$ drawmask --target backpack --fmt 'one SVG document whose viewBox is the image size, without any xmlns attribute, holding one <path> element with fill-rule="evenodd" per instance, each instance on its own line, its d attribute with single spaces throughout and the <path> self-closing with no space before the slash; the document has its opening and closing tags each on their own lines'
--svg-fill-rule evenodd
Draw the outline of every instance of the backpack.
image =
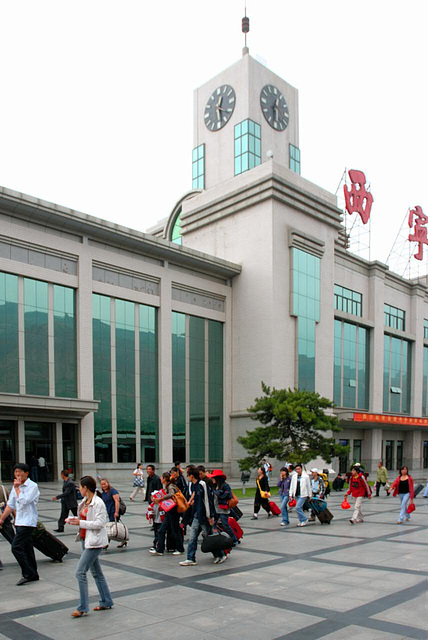
<svg viewBox="0 0 428 640">
<path fill-rule="evenodd" d="M 127 508 L 125 503 L 121 497 L 119 495 L 119 517 L 123 516 L 126 512 L 126 510 Z"/>
<path fill-rule="evenodd" d="M 182 490 L 179 490 L 174 494 L 173 499 L 177 506 L 177 512 L 179 513 L 183 513 L 188 510 L 189 506 L 188 502 L 181 491 Z"/>
</svg>

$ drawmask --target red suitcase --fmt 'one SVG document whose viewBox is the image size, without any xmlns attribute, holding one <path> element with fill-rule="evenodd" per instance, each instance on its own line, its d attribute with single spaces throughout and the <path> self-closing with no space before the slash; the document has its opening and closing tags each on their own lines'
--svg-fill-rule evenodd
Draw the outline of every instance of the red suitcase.
<svg viewBox="0 0 428 640">
<path fill-rule="evenodd" d="M 233 517 L 229 517 L 228 522 L 229 525 L 232 529 L 239 543 L 242 538 L 244 534 L 244 533 L 241 527 L 238 523 Z"/>
<path fill-rule="evenodd" d="M 281 514 L 281 510 L 280 509 L 276 503 L 272 501 L 269 502 L 270 509 L 272 514 L 278 516 Z"/>
</svg>

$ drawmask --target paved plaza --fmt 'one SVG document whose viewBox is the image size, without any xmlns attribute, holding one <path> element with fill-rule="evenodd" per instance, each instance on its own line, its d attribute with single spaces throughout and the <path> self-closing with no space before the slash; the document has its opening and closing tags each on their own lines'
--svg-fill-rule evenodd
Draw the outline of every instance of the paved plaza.
<svg viewBox="0 0 428 640">
<path fill-rule="evenodd" d="M 398 499 L 383 496 L 365 503 L 366 522 L 360 525 L 350 525 L 348 512 L 340 510 L 341 495 L 330 497 L 329 506 L 335 517 L 330 526 L 313 523 L 304 528 L 296 528 L 297 519 L 293 511 L 290 527 L 281 527 L 279 518 L 267 519 L 264 513 L 255 521 L 250 520 L 252 500 L 240 501 L 244 515 L 240 522 L 245 532 L 243 542 L 223 565 L 213 565 L 211 556 L 197 552 L 198 566 L 182 567 L 177 564 L 183 557 L 149 555 L 153 535 L 144 516 L 145 506 L 140 502 L 130 503 L 124 520 L 129 527 L 131 539 L 127 549 L 118 549 L 115 542 L 102 557 L 102 565 L 115 602 L 114 610 L 91 614 L 79 620 L 69 616 L 78 603 L 78 591 L 74 574 L 80 547 L 74 541 L 76 529 L 69 527 L 59 536 L 71 548 L 63 563 L 57 564 L 38 554 L 40 582 L 19 587 L 14 586 L 21 575 L 7 543 L 0 538 L 0 556 L 5 566 L 0 575 L 0 640 L 73 640 L 77 638 L 130 640 L 134 638 L 212 640 L 228 639 L 303 640 L 398 640 L 406 638 L 428 640 L 428 542 L 427 533 L 428 500 L 418 496 L 411 524 L 397 525 Z M 59 490 L 59 484 L 42 487 L 39 516 L 51 531 L 55 528 L 60 506 L 48 499 Z M 89 580 L 92 607 L 97 603 L 95 585 L 90 575 Z M 119 486 L 125 499 L 129 496 L 129 488 Z"/>
</svg>

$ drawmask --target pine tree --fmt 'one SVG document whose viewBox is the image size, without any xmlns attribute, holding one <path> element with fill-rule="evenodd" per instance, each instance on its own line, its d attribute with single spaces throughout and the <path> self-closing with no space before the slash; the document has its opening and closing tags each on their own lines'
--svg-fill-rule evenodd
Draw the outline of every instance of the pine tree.
<svg viewBox="0 0 428 640">
<path fill-rule="evenodd" d="M 281 461 L 306 463 L 319 457 L 329 463 L 332 457 L 347 455 L 350 448 L 336 444 L 334 437 L 323 435 L 327 432 L 335 433 L 342 430 L 336 417 L 326 411 L 334 406 L 332 401 L 314 392 L 286 389 L 272 389 L 261 382 L 264 396 L 255 399 L 255 404 L 248 409 L 252 419 L 260 422 L 262 426 L 258 426 L 253 430 L 247 431 L 247 435 L 238 437 L 238 442 L 251 454 L 238 461 L 242 471 L 256 468 L 264 457 L 276 458 Z"/>
</svg>

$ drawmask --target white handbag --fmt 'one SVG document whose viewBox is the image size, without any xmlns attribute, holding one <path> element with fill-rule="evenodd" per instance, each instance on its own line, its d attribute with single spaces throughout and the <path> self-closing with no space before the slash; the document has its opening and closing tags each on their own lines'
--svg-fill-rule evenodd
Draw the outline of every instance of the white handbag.
<svg viewBox="0 0 428 640">
<path fill-rule="evenodd" d="M 109 541 L 113 540 L 121 542 L 129 540 L 129 535 L 128 528 L 121 522 L 115 521 L 106 523 L 106 528 Z"/>
</svg>

